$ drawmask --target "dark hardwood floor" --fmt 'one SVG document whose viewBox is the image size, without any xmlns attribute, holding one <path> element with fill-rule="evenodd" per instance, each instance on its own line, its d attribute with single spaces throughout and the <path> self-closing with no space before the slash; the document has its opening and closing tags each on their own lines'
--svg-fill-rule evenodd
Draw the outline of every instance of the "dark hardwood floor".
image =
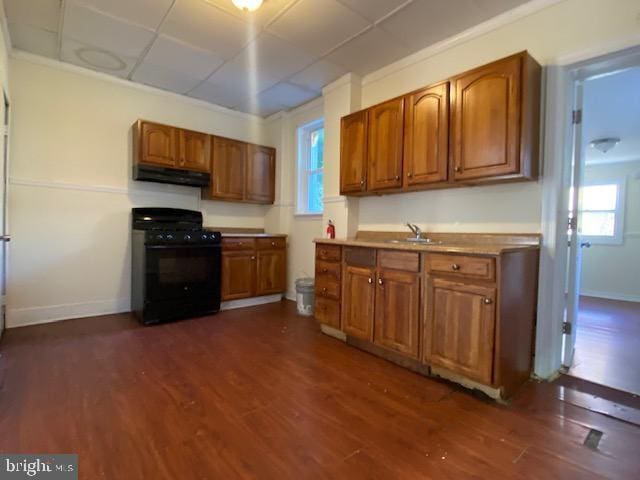
<svg viewBox="0 0 640 480">
<path fill-rule="evenodd" d="M 640 303 L 602 299 L 582 296 L 580 299 L 577 326 L 575 354 L 573 364 L 568 373 L 573 376 L 631 393 L 640 394 Z"/>
<path fill-rule="evenodd" d="M 558 400 L 558 385 L 530 382 L 507 407 L 479 398 L 451 384 L 421 376 L 322 335 L 312 319 L 296 316 L 293 303 L 284 302 L 152 327 L 142 328 L 128 315 L 107 316 L 8 330 L 0 343 L 0 452 L 79 453 L 81 479 L 220 479 L 243 478 L 276 479 L 397 479 L 536 478 L 543 479 L 640 478 L 640 428 Z M 597 450 L 593 450 L 582 444 L 591 428 L 604 432 Z"/>
</svg>

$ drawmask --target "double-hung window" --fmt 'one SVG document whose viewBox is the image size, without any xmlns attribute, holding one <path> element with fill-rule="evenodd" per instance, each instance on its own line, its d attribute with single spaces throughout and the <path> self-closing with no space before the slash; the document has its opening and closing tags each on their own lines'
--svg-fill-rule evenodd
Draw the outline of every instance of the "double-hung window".
<svg viewBox="0 0 640 480">
<path fill-rule="evenodd" d="M 623 178 L 614 180 L 603 180 L 586 182 L 580 189 L 579 218 L 579 232 L 584 239 L 593 243 L 618 244 L 623 243 L 623 233 L 625 189 L 625 182 Z"/>
<path fill-rule="evenodd" d="M 323 213 L 323 175 L 324 159 L 323 155 L 324 145 L 324 124 L 322 118 L 302 126 L 298 128 L 298 165 L 297 214 L 304 215 L 318 215 Z"/>
</svg>

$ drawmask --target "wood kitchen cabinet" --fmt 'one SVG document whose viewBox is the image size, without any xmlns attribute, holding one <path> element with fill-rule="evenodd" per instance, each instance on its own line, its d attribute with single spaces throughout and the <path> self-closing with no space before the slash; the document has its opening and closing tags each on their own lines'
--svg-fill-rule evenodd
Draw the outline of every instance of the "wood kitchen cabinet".
<svg viewBox="0 0 640 480">
<path fill-rule="evenodd" d="M 206 134 L 182 129 L 178 129 L 179 145 L 178 167 L 182 169 L 193 170 L 205 172 L 209 172 L 211 164 L 210 159 L 210 136 Z"/>
<path fill-rule="evenodd" d="M 282 293 L 286 290 L 286 239 L 282 237 L 223 237 L 222 250 L 221 296 L 223 301 L 235 300 L 245 298 Z"/>
<path fill-rule="evenodd" d="M 367 187 L 366 183 L 367 167 L 367 120 L 368 114 L 366 110 L 357 112 L 342 118 L 341 123 L 341 142 L 340 165 L 340 189 L 343 194 L 355 192 L 364 192 Z"/>
<path fill-rule="evenodd" d="M 431 299 L 428 315 L 430 323 L 430 332 L 427 338 L 425 355 L 431 364 L 442 366 L 451 371 L 485 384 L 492 384 L 495 323 L 495 311 L 496 289 L 485 286 L 453 282 L 437 278 L 430 280 L 427 296 Z"/>
<path fill-rule="evenodd" d="M 346 264 L 344 268 L 343 293 L 343 307 L 342 322 L 344 332 L 349 335 L 366 340 L 373 341 L 373 335 L 374 318 L 375 306 L 375 268 L 350 265 Z"/>
<path fill-rule="evenodd" d="M 452 188 L 475 184 L 536 179 L 538 174 L 539 152 L 541 66 L 525 51 L 461 74 L 441 83 L 431 85 L 343 117 L 341 125 L 341 193 L 345 195 L 370 195 L 438 188 Z"/>
<path fill-rule="evenodd" d="M 145 164 L 163 167 L 177 167 L 177 141 L 178 129 L 173 127 L 140 120 L 137 123 L 137 162 Z"/>
<path fill-rule="evenodd" d="M 407 96 L 405 100 L 404 155 L 403 157 L 404 187 L 410 187 L 446 181 L 448 177 L 449 137 L 449 81 L 414 92 Z"/>
<path fill-rule="evenodd" d="M 211 170 L 212 176 L 209 188 L 206 197 L 214 199 L 231 200 L 243 201 L 245 194 L 245 177 L 247 154 L 247 144 L 243 142 L 226 138 L 213 136 L 213 147 L 211 150 Z"/>
<path fill-rule="evenodd" d="M 507 178 L 511 176 L 532 177 L 538 174 L 532 159 L 538 155 L 538 135 L 540 87 L 540 66 L 525 52 L 500 60 L 465 73 L 452 79 L 452 112 L 451 133 L 453 181 Z"/>
<path fill-rule="evenodd" d="M 402 187 L 403 134 L 404 122 L 404 98 L 399 98 L 371 107 L 368 111 L 367 144 L 367 190 L 374 191 Z"/>
<path fill-rule="evenodd" d="M 267 147 L 249 144 L 247 148 L 248 149 L 247 158 L 245 191 L 244 199 L 252 202 L 265 203 L 273 203 L 275 195 L 275 149 Z"/>
<path fill-rule="evenodd" d="M 322 325 L 328 326 L 334 329 L 341 329 L 341 306 L 340 302 L 342 293 L 342 250 L 340 246 L 332 245 L 316 245 L 316 252 L 315 275 L 315 303 L 314 314 L 317 321 Z"/>
</svg>

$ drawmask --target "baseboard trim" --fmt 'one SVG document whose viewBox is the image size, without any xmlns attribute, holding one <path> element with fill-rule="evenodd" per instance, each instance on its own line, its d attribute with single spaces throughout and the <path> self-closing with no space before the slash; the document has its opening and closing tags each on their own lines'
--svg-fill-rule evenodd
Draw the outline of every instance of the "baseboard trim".
<svg viewBox="0 0 640 480">
<path fill-rule="evenodd" d="M 579 294 L 582 296 L 613 300 L 635 302 L 640 302 L 640 295 L 626 294 L 619 294 L 611 292 L 595 291 L 588 290 L 584 290 Z"/>
<path fill-rule="evenodd" d="M 271 303 L 280 302 L 284 296 L 281 294 L 270 295 L 250 298 L 236 300 L 226 301 L 221 303 L 220 311 L 222 311 L 255 306 Z"/>
<path fill-rule="evenodd" d="M 119 299 L 67 304 L 20 308 L 7 308 L 6 328 L 15 328 L 24 326 L 41 324 L 77 318 L 89 317 L 120 313 L 131 311 L 130 297 L 117 298 Z"/>
</svg>

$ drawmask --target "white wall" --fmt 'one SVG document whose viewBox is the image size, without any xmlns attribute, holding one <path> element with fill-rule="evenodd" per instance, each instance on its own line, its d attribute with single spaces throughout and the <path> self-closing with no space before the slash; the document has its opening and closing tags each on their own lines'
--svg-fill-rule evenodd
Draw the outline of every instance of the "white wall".
<svg viewBox="0 0 640 480">
<path fill-rule="evenodd" d="M 592 165 L 585 168 L 584 177 L 586 182 L 594 180 L 607 180 L 621 178 L 626 179 L 626 191 L 623 241 L 622 245 L 609 245 L 593 243 L 590 249 L 583 249 L 583 259 L 581 285 L 581 294 L 606 298 L 634 301 L 640 302 L 640 277 L 638 271 L 640 267 L 640 179 L 635 177 L 640 174 L 640 160 L 630 162 L 624 162 L 607 165 Z"/>
<path fill-rule="evenodd" d="M 201 209 L 205 215 L 205 224 L 219 226 L 263 227 L 270 207 L 219 202 L 201 201 L 199 189 L 131 181 L 132 143 L 131 127 L 136 119 L 142 118 L 253 142 L 269 144 L 262 119 L 226 110 L 182 97 L 91 74 L 26 55 L 19 55 L 10 60 L 12 91 L 11 163 L 9 197 L 12 239 L 9 260 L 8 309 L 8 327 L 57 319 L 129 310 L 130 274 L 130 208 L 137 206 L 165 206 Z"/>
</svg>

